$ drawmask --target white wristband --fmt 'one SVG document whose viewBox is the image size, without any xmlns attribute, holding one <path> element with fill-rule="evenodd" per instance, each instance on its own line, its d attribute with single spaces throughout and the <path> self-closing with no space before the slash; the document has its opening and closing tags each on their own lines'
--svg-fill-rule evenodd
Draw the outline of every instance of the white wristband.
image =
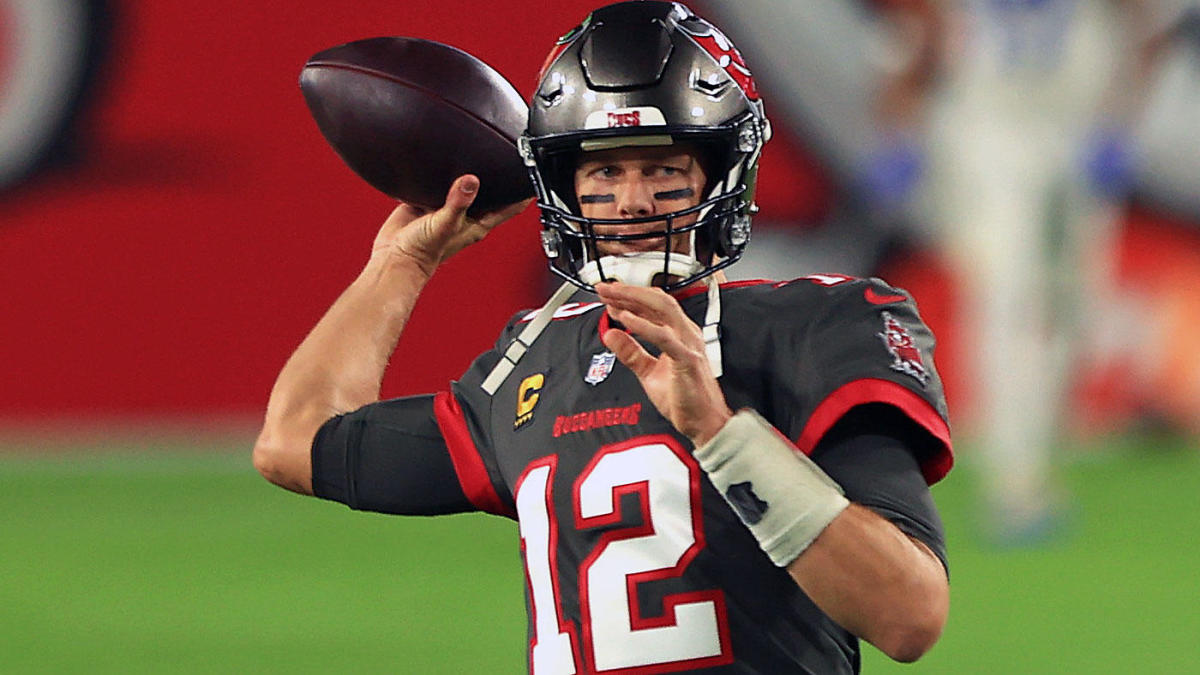
<svg viewBox="0 0 1200 675">
<path fill-rule="evenodd" d="M 715 486 L 755 537 L 775 565 L 784 567 L 801 554 L 849 503 L 838 484 L 753 410 L 743 409 L 736 414 L 705 444 L 695 449 L 694 455 Z"/>
</svg>

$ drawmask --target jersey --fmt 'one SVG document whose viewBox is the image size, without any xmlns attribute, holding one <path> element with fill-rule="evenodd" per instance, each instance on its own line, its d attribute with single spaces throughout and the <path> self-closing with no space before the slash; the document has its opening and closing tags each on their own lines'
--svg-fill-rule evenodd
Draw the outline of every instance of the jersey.
<svg viewBox="0 0 1200 675">
<path fill-rule="evenodd" d="M 376 404 L 323 427 L 314 445 L 314 488 L 319 496 L 331 496 L 355 507 L 414 514 L 478 509 L 518 519 L 525 574 L 532 673 L 705 671 L 726 673 L 857 672 L 858 641 L 817 608 L 785 571 L 773 565 L 691 456 L 690 445 L 652 405 L 637 380 L 603 345 L 599 336 L 612 326 L 593 295 L 581 292 L 562 307 L 492 397 L 479 387 L 509 342 L 532 316 L 525 312 L 512 320 L 493 350 L 481 356 L 450 390 L 431 397 Z M 952 462 L 945 403 L 932 357 L 933 341 L 909 296 L 879 281 L 820 276 L 783 283 L 739 282 L 722 285 L 721 343 L 724 372 L 719 381 L 730 408 L 752 407 L 810 455 L 841 421 L 853 418 L 869 432 L 869 410 L 886 411 L 915 430 L 901 447 L 921 488 L 943 477 Z M 884 498 L 875 508 L 945 559 L 944 542 L 931 502 Z M 845 486 L 852 501 L 870 501 L 871 482 L 854 463 L 816 453 L 813 458 Z M 373 468 L 343 479 L 347 466 L 373 465 L 355 449 L 406 446 L 426 449 L 404 452 L 406 471 Z M 702 292 L 676 295 L 686 314 L 699 323 L 708 303 Z M 429 496 L 430 475 L 452 473 L 456 485 Z M 409 489 L 422 495 L 399 506 L 387 495 Z M 379 475 L 397 475 L 381 488 Z"/>
</svg>

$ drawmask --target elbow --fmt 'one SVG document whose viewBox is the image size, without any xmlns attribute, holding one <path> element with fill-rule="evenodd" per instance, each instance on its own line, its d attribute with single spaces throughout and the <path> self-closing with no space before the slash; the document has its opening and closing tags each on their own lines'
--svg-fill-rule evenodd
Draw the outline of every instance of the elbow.
<svg viewBox="0 0 1200 675">
<path fill-rule="evenodd" d="M 253 466 L 263 478 L 276 485 L 301 494 L 313 495 L 311 483 L 311 459 L 308 447 L 301 443 L 282 442 L 276 434 L 269 434 L 265 428 L 257 439 L 252 452 Z"/>
<path fill-rule="evenodd" d="M 278 484 L 283 477 L 281 456 L 282 452 L 278 446 L 271 443 L 265 430 L 257 439 L 252 451 L 252 462 L 255 469 L 262 477 L 273 483 Z"/>
<path fill-rule="evenodd" d="M 261 476 L 274 484 L 279 475 L 278 449 L 270 444 L 263 433 L 259 436 L 252 450 L 252 462 L 255 469 Z"/>
<path fill-rule="evenodd" d="M 876 646 L 890 658 L 900 663 L 911 663 L 917 661 L 931 649 L 940 637 L 942 630 L 942 623 L 930 623 L 918 624 L 914 623 L 891 631 L 876 641 Z"/>
<path fill-rule="evenodd" d="M 920 605 L 904 608 L 902 617 L 888 626 L 871 642 L 893 660 L 904 663 L 915 662 L 928 652 L 936 643 L 942 634 L 948 612 L 948 590 L 943 588 L 931 596 L 926 595 Z"/>
</svg>

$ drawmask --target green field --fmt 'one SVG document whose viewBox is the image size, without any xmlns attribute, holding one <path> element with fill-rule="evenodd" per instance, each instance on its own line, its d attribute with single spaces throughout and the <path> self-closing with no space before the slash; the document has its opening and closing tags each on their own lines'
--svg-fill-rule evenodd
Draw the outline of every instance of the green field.
<svg viewBox="0 0 1200 675">
<path fill-rule="evenodd" d="M 66 451 L 41 456 L 10 448 L 0 456 L 0 673 L 286 672 L 341 673 L 520 673 L 525 666 L 522 579 L 514 523 L 488 516 L 405 519 L 350 512 L 342 506 L 294 496 L 267 485 L 252 471 L 245 451 L 230 447 L 186 451 L 167 447 L 138 453 Z M 1062 471 L 1076 501 L 1068 535 L 1041 548 L 1003 551 L 986 547 L 973 534 L 970 472 L 959 470 L 935 490 L 950 536 L 953 599 L 950 623 L 939 646 L 917 665 L 897 665 L 865 646 L 865 673 L 1200 673 L 1200 574 L 1196 544 L 1200 531 L 1200 454 L 1180 440 L 1154 444 L 1117 443 L 1083 452 Z"/>
</svg>

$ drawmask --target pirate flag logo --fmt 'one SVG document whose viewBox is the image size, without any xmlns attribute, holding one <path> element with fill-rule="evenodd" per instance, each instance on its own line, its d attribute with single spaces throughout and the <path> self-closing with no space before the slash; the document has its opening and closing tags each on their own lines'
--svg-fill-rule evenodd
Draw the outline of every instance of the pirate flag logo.
<svg viewBox="0 0 1200 675">
<path fill-rule="evenodd" d="M 929 378 L 929 373 L 923 362 L 920 352 L 916 346 L 912 337 L 903 325 L 888 312 L 882 312 L 884 327 L 883 332 L 878 334 L 893 358 L 892 369 L 914 377 L 924 386 Z"/>
</svg>

